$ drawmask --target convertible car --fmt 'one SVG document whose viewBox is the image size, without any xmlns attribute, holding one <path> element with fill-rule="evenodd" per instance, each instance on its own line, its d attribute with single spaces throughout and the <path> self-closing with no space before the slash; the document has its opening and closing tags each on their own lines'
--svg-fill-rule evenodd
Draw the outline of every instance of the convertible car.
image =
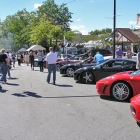
<svg viewBox="0 0 140 140">
<path fill-rule="evenodd" d="M 94 66 L 96 64 L 93 60 L 92 58 L 89 58 L 80 62 L 68 64 L 61 67 L 60 70 L 60 74 L 65 75 L 69 76 L 67 77 L 72 77 L 75 70 L 76 70 L 83 67 L 90 66 Z"/>
<path fill-rule="evenodd" d="M 130 103 L 130 107 L 131 113 L 134 119 L 140 124 L 140 94 L 137 95 L 132 98 L 131 97 Z"/>
<path fill-rule="evenodd" d="M 140 90 L 140 84 L 139 86 L 140 80 L 140 70 L 136 70 L 138 71 L 127 71 L 118 73 L 108 77 L 102 79 L 97 82 L 96 85 L 97 92 L 101 95 L 106 96 L 112 96 L 117 100 L 122 101 L 129 100 L 131 97 L 136 95 L 139 94 Z"/>
<path fill-rule="evenodd" d="M 83 60 L 77 60 L 65 59 L 67 60 L 63 60 L 56 62 L 56 67 L 58 72 L 59 71 L 61 67 L 67 64 L 73 64 L 71 63 L 81 62 Z"/>
<path fill-rule="evenodd" d="M 95 82 L 101 79 L 114 74 L 120 72 L 125 71 L 136 70 L 136 61 L 132 59 L 128 59 L 119 58 L 115 59 L 110 59 L 101 64 L 100 64 L 96 66 L 87 66 L 79 69 L 74 72 L 74 80 L 81 82 L 86 84 Z"/>
</svg>

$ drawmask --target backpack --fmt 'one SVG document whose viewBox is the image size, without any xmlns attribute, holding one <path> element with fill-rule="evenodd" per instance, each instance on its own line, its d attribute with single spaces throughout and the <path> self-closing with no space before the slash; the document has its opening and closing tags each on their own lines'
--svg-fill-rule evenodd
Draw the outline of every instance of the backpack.
<svg viewBox="0 0 140 140">
<path fill-rule="evenodd" d="M 3 54 L 0 54 L 0 62 L 4 62 L 3 59 Z"/>
</svg>

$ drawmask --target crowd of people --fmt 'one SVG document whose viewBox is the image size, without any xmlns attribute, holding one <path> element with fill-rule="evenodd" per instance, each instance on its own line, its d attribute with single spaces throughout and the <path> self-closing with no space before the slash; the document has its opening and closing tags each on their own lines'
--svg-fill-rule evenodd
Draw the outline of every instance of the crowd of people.
<svg viewBox="0 0 140 140">
<path fill-rule="evenodd" d="M 17 60 L 19 67 L 21 64 L 22 63 L 26 63 L 28 67 L 30 62 L 31 69 L 33 72 L 34 68 L 34 61 L 36 57 L 38 60 L 38 61 L 40 72 L 43 72 L 44 70 L 44 60 L 43 62 L 44 58 L 46 62 L 46 67 L 48 70 L 48 75 L 46 80 L 49 84 L 50 80 L 50 76 L 53 71 L 53 83 L 55 86 L 56 76 L 56 68 L 57 54 L 54 52 L 52 47 L 50 47 L 49 50 L 50 52 L 45 56 L 43 52 L 44 51 L 39 50 L 36 52 L 32 51 L 24 53 L 16 52 L 18 53 L 13 52 L 10 54 L 3 49 L 0 52 L 0 65 L 1 73 L 0 82 L 2 83 L 6 83 L 7 79 L 7 75 L 10 79 L 11 78 L 11 74 L 10 71 L 11 67 L 15 68 L 15 63 Z M 105 61 L 103 55 L 98 52 L 97 52 L 95 56 L 93 57 L 92 51 L 89 52 L 89 57 L 91 61 L 95 61 L 97 63 L 95 64 L 100 64 L 104 62 Z M 116 50 L 116 58 L 122 58 L 124 54 L 121 48 L 119 46 Z M 128 49 L 126 53 L 126 55 L 128 59 L 132 59 L 133 54 L 134 55 L 131 51 L 131 49 Z M 139 69 L 140 69 L 140 52 L 138 52 L 137 55 L 137 63 L 136 68 Z M 0 88 L 2 88 L 1 85 Z"/>
</svg>

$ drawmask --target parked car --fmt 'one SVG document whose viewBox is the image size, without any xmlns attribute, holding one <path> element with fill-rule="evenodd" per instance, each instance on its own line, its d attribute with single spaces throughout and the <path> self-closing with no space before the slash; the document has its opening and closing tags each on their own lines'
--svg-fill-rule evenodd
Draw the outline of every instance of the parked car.
<svg viewBox="0 0 140 140">
<path fill-rule="evenodd" d="M 90 66 L 84 67 L 79 69 L 74 72 L 74 80 L 78 81 L 82 81 L 81 82 L 86 84 L 95 82 L 103 78 L 114 74 L 120 72 L 125 71 L 136 70 L 136 61 L 132 59 L 127 59 L 119 58 L 117 59 L 110 59 L 101 64 L 100 64 L 96 66 Z"/>
<path fill-rule="evenodd" d="M 67 60 L 63 60 L 56 62 L 56 67 L 57 71 L 59 71 L 61 67 L 67 64 L 73 64 L 71 63 L 81 62 L 83 60 L 77 60 L 65 59 Z"/>
<path fill-rule="evenodd" d="M 34 67 L 39 67 L 38 58 L 35 58 L 34 61 Z M 43 61 L 44 68 L 46 68 L 46 62 L 44 58 Z"/>
<path fill-rule="evenodd" d="M 60 54 L 59 56 L 58 54 L 57 61 L 57 62 L 63 60 L 65 60 L 74 56 L 75 55 L 69 54 Z"/>
<path fill-rule="evenodd" d="M 88 58 L 87 59 L 80 62 L 68 64 L 65 65 L 60 68 L 60 74 L 65 75 L 69 76 L 67 77 L 72 77 L 75 70 L 76 70 L 83 67 L 90 66 L 94 66 L 96 64 L 95 61 L 92 60 L 94 59 Z"/>
<path fill-rule="evenodd" d="M 132 98 L 131 97 L 130 103 L 130 107 L 131 113 L 133 117 L 137 122 L 137 124 L 138 122 L 140 126 L 140 94 L 137 95 Z"/>
<path fill-rule="evenodd" d="M 136 95 L 140 93 L 140 85 L 139 87 L 140 80 L 140 70 L 136 70 L 138 71 L 129 71 L 121 72 L 111 76 L 107 77 L 103 79 L 102 79 L 96 83 L 96 87 L 97 91 L 100 95 L 107 96 L 111 96 L 115 98 L 116 100 L 121 101 L 129 100 L 131 97 Z"/>
</svg>

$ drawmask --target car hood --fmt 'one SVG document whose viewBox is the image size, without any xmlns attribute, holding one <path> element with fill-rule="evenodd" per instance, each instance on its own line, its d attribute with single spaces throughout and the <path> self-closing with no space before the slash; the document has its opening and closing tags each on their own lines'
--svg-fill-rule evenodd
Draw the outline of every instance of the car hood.
<svg viewBox="0 0 140 140">
<path fill-rule="evenodd" d="M 137 95 L 132 98 L 131 97 L 131 101 L 130 99 L 131 103 L 138 104 L 140 105 L 140 94 Z"/>
</svg>

